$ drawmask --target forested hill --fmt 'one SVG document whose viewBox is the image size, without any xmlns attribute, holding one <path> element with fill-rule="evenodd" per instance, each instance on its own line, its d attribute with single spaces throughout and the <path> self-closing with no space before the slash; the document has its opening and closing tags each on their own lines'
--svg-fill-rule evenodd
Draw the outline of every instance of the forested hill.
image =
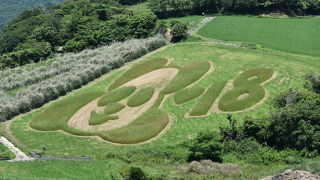
<svg viewBox="0 0 320 180">
<path fill-rule="evenodd" d="M 61 3 L 65 0 L 0 0 L 0 29 L 7 23 L 11 20 L 13 19 L 22 12 L 26 10 L 31 9 L 36 7 L 43 8 L 54 5 L 60 3 Z"/>
<path fill-rule="evenodd" d="M 153 34 L 157 23 L 157 18 L 153 13 L 149 13 L 136 15 L 129 11 L 117 1 L 111 0 L 73 0 L 43 9 L 38 8 L 26 11 L 21 14 L 3 28 L 3 32 L 0 35 L 0 68 L 13 67 L 39 61 L 46 58 L 54 53 L 58 51 L 70 52 L 79 51 L 88 48 L 94 48 L 100 45 L 105 45 L 117 41 L 122 41 L 133 38 L 146 38 Z"/>
</svg>

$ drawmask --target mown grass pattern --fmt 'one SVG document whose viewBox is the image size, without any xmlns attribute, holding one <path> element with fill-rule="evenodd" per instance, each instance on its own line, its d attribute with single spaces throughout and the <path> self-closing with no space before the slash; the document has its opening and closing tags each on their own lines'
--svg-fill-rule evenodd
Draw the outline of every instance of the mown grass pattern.
<svg viewBox="0 0 320 180">
<path fill-rule="evenodd" d="M 315 18 L 266 18 L 242 16 L 217 16 L 214 21 L 212 21 L 207 24 L 198 32 L 201 36 L 228 41 L 240 41 L 248 43 L 259 44 L 269 48 L 275 49 L 292 53 L 303 54 L 315 56 L 320 56 L 320 37 L 318 33 L 320 29 L 319 19 Z"/>
<path fill-rule="evenodd" d="M 169 117 L 167 113 L 156 108 L 151 108 L 141 116 L 128 125 L 124 127 L 107 132 L 100 134 L 101 137 L 107 140 L 115 143 L 128 144 L 132 144 L 144 142 L 153 138 L 159 134 L 167 125 L 169 122 Z"/>
<path fill-rule="evenodd" d="M 110 115 L 120 112 L 121 110 L 125 108 L 125 105 L 118 103 L 114 103 L 107 105 L 105 109 L 105 114 Z"/>
<path fill-rule="evenodd" d="M 115 120 L 120 118 L 117 116 L 109 116 L 105 114 L 99 114 L 94 111 L 91 114 L 90 120 L 89 121 L 89 125 L 98 125 L 108 122 L 110 120 Z"/>
<path fill-rule="evenodd" d="M 264 68 L 255 68 L 240 74 L 238 78 L 234 82 L 234 88 L 224 94 L 219 102 L 219 110 L 230 112 L 235 111 L 241 111 L 249 108 L 255 105 L 265 97 L 265 89 L 260 84 L 270 79 L 273 74 L 273 70 Z M 239 98 L 240 96 L 245 94 L 249 94 L 243 98 Z"/>
<path fill-rule="evenodd" d="M 190 101 L 202 95 L 205 90 L 205 88 L 201 87 L 190 87 L 192 88 L 185 89 L 180 91 L 175 94 L 174 95 L 174 99 L 176 104 L 180 105 Z"/>
<path fill-rule="evenodd" d="M 212 84 L 199 100 L 199 101 L 191 111 L 190 114 L 190 116 L 203 116 L 207 114 L 212 106 L 214 102 L 222 91 L 225 86 L 227 82 L 225 81 L 221 81 Z"/>
<path fill-rule="evenodd" d="M 177 75 L 162 92 L 164 94 L 171 94 L 178 91 L 183 89 L 190 85 L 198 80 L 210 70 L 211 64 L 208 62 L 199 62 L 186 66 L 185 66 L 179 69 L 179 73 Z"/>
<path fill-rule="evenodd" d="M 144 104 L 149 101 L 152 97 L 155 91 L 154 88 L 148 87 L 146 88 L 144 88 L 139 91 L 130 98 L 129 99 L 127 103 L 128 106 L 131 107 L 136 107 Z"/>
<path fill-rule="evenodd" d="M 137 87 L 130 86 L 129 87 L 125 87 L 117 89 L 113 91 L 109 92 L 99 100 L 98 105 L 101 106 L 106 106 L 113 103 L 116 103 L 128 97 L 135 92 L 136 88 Z"/>
<path fill-rule="evenodd" d="M 121 76 L 117 79 L 115 81 L 109 88 L 109 91 L 113 90 L 130 81 L 139 77 L 145 74 L 153 71 L 159 69 L 163 68 L 168 62 L 169 61 L 165 58 L 155 58 L 153 59 L 137 65 L 132 68 L 126 72 Z"/>
</svg>

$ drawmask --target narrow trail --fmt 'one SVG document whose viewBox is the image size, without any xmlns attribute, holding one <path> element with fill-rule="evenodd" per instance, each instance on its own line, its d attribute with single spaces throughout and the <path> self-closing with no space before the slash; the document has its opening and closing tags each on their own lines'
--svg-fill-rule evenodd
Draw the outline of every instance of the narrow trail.
<svg viewBox="0 0 320 180">
<path fill-rule="evenodd" d="M 4 137 L 0 137 L 0 142 L 4 144 L 11 152 L 15 154 L 16 157 L 14 159 L 10 160 L 8 160 L 9 162 L 26 161 L 32 161 L 35 159 L 30 157 L 29 157 L 19 149 L 16 147 L 8 140 Z"/>
<path fill-rule="evenodd" d="M 192 35 L 200 30 L 206 23 L 210 22 L 215 18 L 213 17 L 207 17 L 205 18 L 196 26 L 187 32 L 189 35 Z"/>
</svg>

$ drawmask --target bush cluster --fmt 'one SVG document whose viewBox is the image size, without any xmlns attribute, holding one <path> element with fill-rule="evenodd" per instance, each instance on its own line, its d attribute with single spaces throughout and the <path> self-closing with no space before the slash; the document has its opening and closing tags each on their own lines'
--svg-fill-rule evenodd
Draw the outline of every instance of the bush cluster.
<svg viewBox="0 0 320 180">
<path fill-rule="evenodd" d="M 161 37 L 157 36 L 151 38 L 139 40 L 130 40 L 123 43 L 115 43 L 109 46 L 105 46 L 94 50 L 86 50 L 77 54 L 67 54 L 57 58 L 49 65 L 37 67 L 31 71 L 30 67 L 8 70 L 0 73 L 0 79 L 1 83 L 0 92 L 0 121 L 5 121 L 21 113 L 27 112 L 61 96 L 69 92 L 82 86 L 106 73 L 112 69 L 117 68 L 130 61 L 164 45 L 166 43 Z M 20 91 L 14 96 L 10 96 L 5 93 L 6 90 L 17 88 L 24 86 L 29 86 L 25 89 Z"/>
<path fill-rule="evenodd" d="M 116 1 L 103 1 L 81 0 L 70 1 L 45 9 L 35 9 L 26 11 L 20 15 L 10 23 L 4 27 L 2 32 L 0 32 L 0 68 L 14 67 L 30 63 L 39 61 L 46 58 L 56 52 L 78 52 L 84 49 L 91 48 L 95 48 L 102 45 L 110 44 L 116 41 L 123 41 L 134 38 L 146 38 L 151 36 L 155 33 L 155 29 L 157 24 L 157 18 L 153 13 L 133 14 L 127 10 Z"/>
</svg>

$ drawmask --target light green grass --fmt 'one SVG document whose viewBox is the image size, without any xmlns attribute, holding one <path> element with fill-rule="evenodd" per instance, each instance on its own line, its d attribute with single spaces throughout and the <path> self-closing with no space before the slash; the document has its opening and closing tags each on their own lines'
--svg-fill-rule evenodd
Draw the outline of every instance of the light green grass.
<svg viewBox="0 0 320 180">
<path fill-rule="evenodd" d="M 128 144 L 132 144 L 144 142 L 151 139 L 152 138 L 159 134 L 166 126 L 169 122 L 169 117 L 167 113 L 162 111 L 158 109 L 152 108 L 146 112 L 141 116 L 137 119 L 128 125 L 124 127 L 104 133 L 100 136 L 107 140 L 115 143 Z"/>
<path fill-rule="evenodd" d="M 164 65 L 166 65 L 168 61 L 166 58 L 157 58 L 150 60 L 137 65 L 132 68 L 126 72 L 116 80 L 110 85 L 109 90 L 110 91 L 115 89 L 128 82 L 141 76 L 145 74 L 164 67 Z"/>
<path fill-rule="evenodd" d="M 115 103 L 107 105 L 105 109 L 105 113 L 108 115 L 114 114 L 120 112 L 124 107 L 125 109 L 125 105 L 118 103 Z"/>
<path fill-rule="evenodd" d="M 154 88 L 148 87 L 146 88 L 144 88 L 139 91 L 130 98 L 129 99 L 127 103 L 128 106 L 131 107 L 136 107 L 144 104 L 149 101 L 152 97 L 154 93 Z"/>
<path fill-rule="evenodd" d="M 0 144 L 0 159 L 5 159 L 9 158 L 7 159 L 12 159 L 16 157 L 8 148 L 1 143 Z"/>
<path fill-rule="evenodd" d="M 303 54 L 315 56 L 320 56 L 320 38 L 319 34 L 320 30 L 320 19 L 310 18 L 265 18 L 241 16 L 217 16 L 213 21 L 205 25 L 198 33 L 199 35 L 210 38 L 228 41 L 238 41 L 263 45 L 263 46 L 292 53 Z"/>
<path fill-rule="evenodd" d="M 170 22 L 173 21 L 177 21 L 188 25 L 188 28 L 191 29 L 199 24 L 205 17 L 203 16 L 188 16 L 184 17 L 170 18 L 162 20 L 169 29 L 170 25 Z"/>
<path fill-rule="evenodd" d="M 217 82 L 212 84 L 211 86 L 204 94 L 199 100 L 199 101 L 193 109 L 191 110 L 190 115 L 191 116 L 202 116 L 207 114 L 212 106 L 214 102 L 221 92 L 225 86 L 226 85 L 226 81 L 220 81 L 222 82 Z"/>
<path fill-rule="evenodd" d="M 56 102 L 20 117 L 11 123 L 10 129 L 14 137 L 25 146 L 18 146 L 26 152 L 40 151 L 44 145 L 48 148 L 45 154 L 61 156 L 92 156 L 98 159 L 106 159 L 108 163 L 112 158 L 121 159 L 150 168 L 153 172 L 158 170 L 166 174 L 187 179 L 200 179 L 205 177 L 200 175 L 179 173 L 180 168 L 186 165 L 187 153 L 179 148 L 178 144 L 200 132 L 206 130 L 218 131 L 220 127 L 228 125 L 227 114 L 212 113 L 209 117 L 195 117 L 189 118 L 185 116 L 198 102 L 198 98 L 180 106 L 176 105 L 172 96 L 167 97 L 160 108 L 164 111 L 168 112 L 174 121 L 172 128 L 159 138 L 150 143 L 132 146 L 119 146 L 89 137 L 79 137 L 58 131 L 43 132 L 30 129 L 29 124 L 31 120 L 42 112 L 54 107 L 56 103 L 73 96 L 85 97 L 81 95 L 94 91 L 104 92 L 106 87 L 122 74 L 121 72 L 103 80 L 84 88 L 74 91 Z M 257 67 L 264 67 L 279 72 L 275 79 L 263 86 L 269 91 L 270 96 L 266 102 L 255 109 L 247 112 L 232 114 L 239 124 L 243 122 L 246 116 L 250 116 L 254 118 L 264 118 L 272 109 L 272 99 L 291 88 L 303 90 L 305 82 L 305 73 L 320 70 L 320 64 L 318 59 L 310 57 L 306 60 L 295 57 L 288 57 L 232 47 L 209 44 L 177 44 L 143 59 L 136 64 L 144 62 L 160 57 L 170 57 L 174 58 L 170 65 L 175 66 L 184 66 L 198 62 L 209 61 L 214 64 L 215 71 L 202 79 L 195 87 L 210 87 L 213 82 L 232 80 L 239 76 L 239 73 Z M 47 166 L 43 161 L 39 161 L 45 164 L 36 162 L 5 164 L 1 162 L 2 172 L 29 177 L 47 177 L 73 179 L 81 178 L 108 179 L 106 175 L 110 168 L 115 168 L 117 173 L 123 169 L 114 164 L 106 165 L 99 161 L 96 166 L 88 162 L 72 164 L 68 162 L 62 164 L 49 162 Z M 242 170 L 241 176 L 235 177 L 235 179 L 258 179 L 284 171 L 287 165 L 281 164 L 257 165 L 247 164 L 234 158 L 226 158 L 226 162 L 238 164 Z M 230 179 L 229 176 L 220 175 L 215 179 Z M 65 113 L 66 109 L 62 107 L 59 112 L 50 115 Z M 282 78 L 290 78 L 282 82 Z M 43 171 L 43 167 L 49 170 Z M 53 123 L 55 121 L 47 121 Z"/>
<path fill-rule="evenodd" d="M 238 78 L 234 82 L 234 88 L 224 94 L 219 102 L 219 109 L 223 111 L 230 111 L 228 112 L 237 111 L 241 111 L 251 107 L 255 105 L 265 97 L 265 89 L 260 84 L 268 80 L 272 77 L 273 72 L 271 69 L 261 68 L 255 68 L 240 74 Z M 243 98 L 238 98 L 242 95 L 248 95 Z"/>
<path fill-rule="evenodd" d="M 201 87 L 202 88 L 194 87 L 190 87 L 192 88 L 188 88 L 178 92 L 174 95 L 174 99 L 176 104 L 180 105 L 190 101 L 200 96 L 201 95 L 202 95 L 205 90 L 205 88 Z"/>
<path fill-rule="evenodd" d="M 105 114 L 99 114 L 94 111 L 91 114 L 91 116 L 89 121 L 89 125 L 98 125 L 108 122 L 110 120 L 116 120 L 120 118 L 117 116 L 109 116 Z"/>
<path fill-rule="evenodd" d="M 106 106 L 110 104 L 116 103 L 128 97 L 135 92 L 136 88 L 137 87 L 130 86 L 129 87 L 125 87 L 117 89 L 113 91 L 109 92 L 99 100 L 98 105 L 101 106 Z"/>
</svg>

